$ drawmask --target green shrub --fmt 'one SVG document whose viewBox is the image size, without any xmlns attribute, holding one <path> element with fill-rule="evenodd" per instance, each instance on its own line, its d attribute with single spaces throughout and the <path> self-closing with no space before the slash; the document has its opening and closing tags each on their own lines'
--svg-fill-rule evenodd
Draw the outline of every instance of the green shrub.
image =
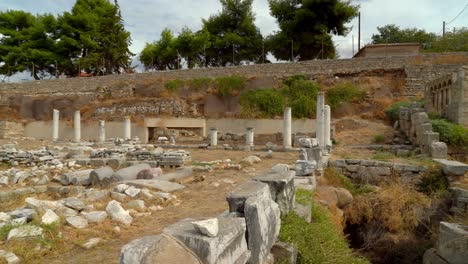
<svg viewBox="0 0 468 264">
<path fill-rule="evenodd" d="M 316 99 L 302 95 L 296 98 L 289 103 L 289 105 L 291 108 L 293 117 L 296 118 L 312 118 L 316 113 Z"/>
<path fill-rule="evenodd" d="M 447 178 L 442 174 L 441 170 L 437 166 L 437 168 L 430 170 L 428 175 L 421 178 L 421 180 L 417 185 L 417 189 L 418 191 L 430 196 L 432 195 L 439 196 L 439 197 L 444 194 L 448 190 L 449 184 Z"/>
<path fill-rule="evenodd" d="M 168 81 L 165 83 L 165 87 L 168 91 L 173 92 L 178 92 L 180 88 L 182 88 L 184 85 L 184 81 L 179 79 L 176 79 Z"/>
<path fill-rule="evenodd" d="M 298 250 L 298 263 L 369 263 L 366 259 L 356 256 L 349 247 L 348 243 L 341 230 L 337 230 L 331 219 L 330 212 L 318 205 L 312 204 L 312 214 L 313 222 L 309 223 L 294 213 L 292 213 L 282 218 L 279 240 L 294 244 Z"/>
<path fill-rule="evenodd" d="M 343 103 L 355 101 L 364 99 L 366 93 L 354 84 L 344 82 L 336 85 L 327 91 L 327 101 L 333 111 L 340 107 Z"/>
<path fill-rule="evenodd" d="M 285 104 L 285 100 L 280 91 L 273 89 L 262 89 L 256 90 L 248 91 L 240 95 L 240 103 L 242 111 L 242 116 L 255 117 L 273 117 L 282 114 Z"/>
<path fill-rule="evenodd" d="M 441 115 L 439 113 L 435 112 L 428 112 L 427 114 L 430 120 L 431 118 L 431 120 L 438 119 L 443 119 Z"/>
<path fill-rule="evenodd" d="M 289 77 L 289 78 L 282 81 L 282 83 L 286 86 L 291 86 L 295 81 L 302 80 L 308 80 L 308 78 L 306 76 L 302 75 L 294 75 L 296 76 Z"/>
<path fill-rule="evenodd" d="M 375 191 L 375 190 L 372 186 L 368 185 L 358 185 L 353 183 L 348 177 L 344 175 L 334 168 L 330 167 L 325 172 L 324 176 L 327 181 L 330 185 L 344 188 L 351 192 L 354 195 L 356 195 L 368 193 Z"/>
<path fill-rule="evenodd" d="M 394 154 L 387 151 L 377 151 L 372 157 L 373 161 L 374 160 L 388 161 L 396 158 L 396 156 Z"/>
<path fill-rule="evenodd" d="M 191 89 L 198 91 L 209 88 L 212 82 L 212 79 L 208 78 L 195 78 L 190 81 L 189 85 Z"/>
<path fill-rule="evenodd" d="M 317 83 L 307 80 L 302 76 L 298 76 L 290 78 L 283 83 L 289 83 L 289 86 L 284 87 L 282 91 L 283 94 L 286 99 L 287 103 L 292 109 L 292 113 L 293 117 L 298 118 L 311 118 L 316 112 L 316 99 L 319 89 L 319 87 Z"/>
<path fill-rule="evenodd" d="M 460 125 L 454 124 L 449 121 L 442 119 L 436 119 L 431 121 L 434 132 L 438 132 L 440 136 L 440 140 L 450 145 L 463 146 L 468 146 L 468 129 Z"/>
<path fill-rule="evenodd" d="M 294 100 L 296 98 L 303 96 L 311 97 L 312 99 L 316 100 L 317 94 L 320 89 L 318 84 L 314 82 L 307 80 L 298 79 L 293 81 L 292 80 L 291 84 L 283 88 L 282 92 L 283 90 L 284 95 L 290 99 L 290 101 Z"/>
<path fill-rule="evenodd" d="M 386 140 L 385 139 L 384 135 L 380 134 L 376 134 L 375 136 L 374 134 L 374 142 L 377 143 L 382 143 Z"/>
<path fill-rule="evenodd" d="M 237 75 L 231 75 L 233 76 L 222 77 L 216 78 L 215 83 L 218 95 L 223 97 L 226 96 L 233 95 L 234 92 L 238 92 L 242 91 L 245 87 L 247 79 L 246 77 Z"/>
<path fill-rule="evenodd" d="M 393 122 L 398 120 L 399 118 L 399 111 L 400 107 L 406 107 L 410 105 L 411 103 L 407 101 L 400 101 L 402 102 L 398 102 L 392 105 L 386 111 L 385 109 L 385 113 Z"/>
</svg>

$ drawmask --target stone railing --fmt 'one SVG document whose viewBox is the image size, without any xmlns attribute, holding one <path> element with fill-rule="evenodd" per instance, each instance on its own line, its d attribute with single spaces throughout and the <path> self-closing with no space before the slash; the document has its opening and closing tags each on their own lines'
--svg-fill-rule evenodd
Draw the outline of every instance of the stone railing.
<svg viewBox="0 0 468 264">
<path fill-rule="evenodd" d="M 418 103 L 414 103 L 408 107 L 401 107 L 399 111 L 399 119 L 398 123 L 401 131 L 405 134 L 412 143 L 419 146 L 422 154 L 428 155 L 433 158 L 443 159 L 447 158 L 447 153 L 448 149 L 445 143 L 439 141 L 439 133 L 433 131 L 432 125 L 428 116 L 424 109 Z"/>
<path fill-rule="evenodd" d="M 428 170 L 427 166 L 412 165 L 379 161 L 373 160 L 345 159 L 338 160 L 329 161 L 329 166 L 337 169 L 345 175 L 361 183 L 377 185 L 384 183 L 389 182 L 393 179 L 399 179 L 402 183 L 417 184 L 421 178 L 427 174 Z"/>
</svg>

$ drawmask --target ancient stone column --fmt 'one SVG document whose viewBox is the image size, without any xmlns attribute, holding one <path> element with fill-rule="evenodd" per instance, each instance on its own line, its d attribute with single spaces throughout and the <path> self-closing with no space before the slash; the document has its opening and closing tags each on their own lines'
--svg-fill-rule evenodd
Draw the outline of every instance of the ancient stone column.
<svg viewBox="0 0 468 264">
<path fill-rule="evenodd" d="M 53 124 L 52 133 L 52 140 L 54 141 L 58 141 L 59 135 L 59 110 L 55 109 L 53 109 L 53 121 L 52 126 Z"/>
<path fill-rule="evenodd" d="M 124 138 L 125 140 L 130 139 L 131 139 L 131 122 L 130 117 L 126 117 L 124 123 Z"/>
<path fill-rule="evenodd" d="M 284 148 L 291 148 L 291 144 L 292 124 L 292 120 L 291 109 L 290 107 L 286 107 L 284 111 L 283 128 L 283 144 Z"/>
<path fill-rule="evenodd" d="M 210 146 L 217 146 L 217 129 L 215 128 L 211 128 L 210 131 Z"/>
<path fill-rule="evenodd" d="M 246 131 L 246 145 L 249 146 L 254 146 L 254 129 L 252 128 L 247 128 Z"/>
<path fill-rule="evenodd" d="M 105 121 L 103 120 L 99 120 L 99 135 L 98 142 L 100 143 L 104 143 L 106 139 L 105 125 Z"/>
<path fill-rule="evenodd" d="M 331 138 L 331 109 L 329 105 L 325 105 L 324 108 L 324 115 L 325 125 L 324 130 L 325 144 L 326 146 L 330 146 L 332 145 Z"/>
<path fill-rule="evenodd" d="M 325 123 L 324 116 L 324 109 L 325 93 L 323 92 L 319 92 L 317 97 L 317 101 L 316 122 L 316 137 L 318 141 L 320 147 L 323 148 L 325 145 L 325 139 L 324 134 L 325 126 L 324 121 Z"/>
<path fill-rule="evenodd" d="M 80 142 L 81 138 L 81 120 L 80 111 L 75 111 L 74 114 L 74 141 L 76 142 Z"/>
</svg>

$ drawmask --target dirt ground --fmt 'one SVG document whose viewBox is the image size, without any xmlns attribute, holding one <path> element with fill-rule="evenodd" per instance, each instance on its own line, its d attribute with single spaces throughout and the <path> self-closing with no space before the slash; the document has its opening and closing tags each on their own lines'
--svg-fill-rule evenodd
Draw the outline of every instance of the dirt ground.
<svg viewBox="0 0 468 264">
<path fill-rule="evenodd" d="M 246 172 L 234 170 L 217 170 L 207 173 L 196 173 L 206 177 L 204 181 L 189 183 L 184 190 L 174 193 L 182 203 L 170 205 L 148 217 L 135 218 L 130 227 L 121 227 L 121 233 L 116 233 L 112 230 L 114 226 L 108 219 L 103 225 L 87 228 L 92 231 L 80 231 L 64 226 L 62 232 L 68 243 L 77 244 L 65 252 L 60 250 L 56 253 L 51 252 L 43 257 L 36 259 L 35 263 L 118 263 L 120 248 L 134 239 L 149 235 L 159 234 L 163 228 L 184 218 L 193 218 L 212 217 L 228 209 L 227 203 L 225 198 L 228 193 L 238 185 L 247 181 L 259 172 L 264 171 L 279 163 L 293 164 L 297 158 L 298 153 L 292 152 L 287 153 L 281 152 L 275 152 L 272 159 L 262 157 L 261 162 L 245 168 Z M 209 150 L 192 150 L 192 161 L 210 161 L 220 159 L 229 159 L 238 162 L 245 157 L 261 152 L 256 152 Z M 84 249 L 77 245 L 78 243 L 95 236 L 105 238 L 104 242 L 95 248 L 88 250 Z M 219 183 L 219 187 L 215 187 L 214 183 Z"/>
</svg>

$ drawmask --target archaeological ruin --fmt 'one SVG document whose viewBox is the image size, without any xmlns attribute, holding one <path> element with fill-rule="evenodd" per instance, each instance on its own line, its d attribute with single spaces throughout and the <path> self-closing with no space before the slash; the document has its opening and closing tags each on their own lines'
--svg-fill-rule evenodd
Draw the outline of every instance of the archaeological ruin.
<svg viewBox="0 0 468 264">
<path fill-rule="evenodd" d="M 459 129 L 468 129 L 468 53 L 428 53 L 408 56 L 371 57 L 337 60 L 321 60 L 296 63 L 270 64 L 141 73 L 0 84 L 0 263 L 59 263 L 65 259 L 71 263 L 179 263 L 230 264 L 305 263 L 304 244 L 296 243 L 289 232 L 291 216 L 308 231 L 325 218 L 342 239 L 373 261 L 383 256 L 368 250 L 372 245 L 391 244 L 396 252 L 406 245 L 390 239 L 398 235 L 386 222 L 377 216 L 396 209 L 375 202 L 390 189 L 395 193 L 384 197 L 388 203 L 405 200 L 407 193 L 413 194 L 401 208 L 401 213 L 415 217 L 394 220 L 402 227 L 414 225 L 407 231 L 416 237 L 416 230 L 424 229 L 424 240 L 428 235 L 427 225 L 439 230 L 418 256 L 423 263 L 464 263 L 468 257 L 468 228 L 462 220 L 468 213 L 468 171 L 466 146 L 455 146 L 432 124 L 431 116 L 436 115 L 459 125 Z M 243 109 L 241 93 L 269 88 L 282 90 L 284 81 L 299 75 L 302 81 L 318 83 L 321 87 L 309 105 L 300 105 L 314 113 L 304 118 L 296 118 L 297 105 L 286 105 L 272 115 L 259 117 L 251 115 L 256 109 Z M 339 83 L 350 83 L 363 87 L 358 99 L 335 102 L 329 90 Z M 245 90 L 231 90 L 228 96 L 223 96 L 215 79 L 232 75 L 245 77 Z M 443 195 L 420 198 L 424 183 L 431 186 L 445 183 Z M 385 115 L 384 110 L 400 100 L 408 103 L 397 108 L 392 122 Z M 176 79 L 182 83 L 176 91 L 170 91 L 165 84 Z M 195 87 L 189 80 L 208 78 L 203 87 Z M 371 230 L 385 238 L 361 238 Z M 348 258 L 356 254 L 344 242 Z M 375 216 L 355 216 L 372 211 Z M 416 207 L 414 215 L 406 212 Z M 365 210 L 372 201 L 373 209 Z M 28 248 L 28 254 L 19 248 Z"/>
</svg>

